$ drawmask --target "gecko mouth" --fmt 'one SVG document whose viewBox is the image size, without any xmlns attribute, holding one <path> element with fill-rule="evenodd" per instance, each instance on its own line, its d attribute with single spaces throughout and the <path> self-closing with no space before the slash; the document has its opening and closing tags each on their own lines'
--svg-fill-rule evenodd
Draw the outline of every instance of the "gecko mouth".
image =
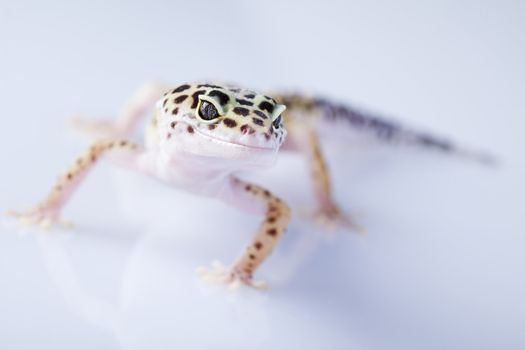
<svg viewBox="0 0 525 350">
<path fill-rule="evenodd" d="M 225 140 L 213 135 L 208 134 L 203 132 L 197 127 L 188 123 L 184 123 L 186 124 L 193 127 L 196 133 L 206 138 L 225 145 L 236 147 L 240 149 L 246 149 L 262 151 L 274 151 L 277 149 L 274 147 L 269 147 L 249 145 L 229 140 Z"/>
</svg>

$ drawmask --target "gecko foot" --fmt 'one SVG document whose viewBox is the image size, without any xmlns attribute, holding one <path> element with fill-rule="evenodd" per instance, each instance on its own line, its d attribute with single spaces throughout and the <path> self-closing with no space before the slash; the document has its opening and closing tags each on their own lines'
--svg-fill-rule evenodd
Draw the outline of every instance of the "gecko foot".
<svg viewBox="0 0 525 350">
<path fill-rule="evenodd" d="M 317 209 L 312 211 L 304 210 L 303 215 L 311 219 L 319 225 L 331 230 L 341 227 L 347 228 L 352 230 L 359 234 L 366 234 L 366 229 L 362 226 L 355 222 L 353 218 L 347 214 L 343 213 L 336 204 L 332 203 L 328 203 L 323 205 Z"/>
<path fill-rule="evenodd" d="M 93 120 L 86 118 L 82 116 L 76 116 L 70 119 L 70 123 L 73 128 L 83 133 L 97 137 L 103 137 L 118 138 L 124 136 L 125 133 L 116 126 L 114 122 L 106 120 Z"/>
<path fill-rule="evenodd" d="M 261 290 L 267 289 L 267 284 L 262 281 L 254 281 L 251 275 L 225 266 L 220 261 L 213 261 L 210 267 L 205 267 L 207 266 L 197 268 L 197 272 L 204 281 L 217 284 L 228 284 L 230 289 L 237 289 L 241 284 Z"/>
<path fill-rule="evenodd" d="M 25 226 L 38 226 L 46 230 L 54 226 L 61 226 L 66 228 L 70 228 L 73 226 L 71 222 L 63 220 L 59 217 L 59 212 L 55 209 L 51 208 L 47 208 L 43 206 L 40 206 L 33 209 L 27 211 L 21 212 L 11 210 L 5 213 L 8 217 L 9 216 L 13 217 L 17 219 L 19 223 Z"/>
</svg>

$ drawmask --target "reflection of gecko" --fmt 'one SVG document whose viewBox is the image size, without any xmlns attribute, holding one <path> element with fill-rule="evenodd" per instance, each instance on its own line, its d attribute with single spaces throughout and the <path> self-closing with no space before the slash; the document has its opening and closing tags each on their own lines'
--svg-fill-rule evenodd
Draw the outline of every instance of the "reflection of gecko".
<svg viewBox="0 0 525 350">
<path fill-rule="evenodd" d="M 418 145 L 447 152 L 464 153 L 448 143 L 423 134 L 409 131 L 394 124 L 324 100 L 297 95 L 276 95 L 272 98 L 249 90 L 211 84 L 184 84 L 170 90 L 158 84 L 146 84 L 126 105 L 115 122 L 80 122 L 83 127 L 104 136 L 75 161 L 66 173 L 60 177 L 49 195 L 32 211 L 12 214 L 27 222 L 48 225 L 58 222 L 60 211 L 88 172 L 103 155 L 120 165 L 144 172 L 173 186 L 199 194 L 218 198 L 241 209 L 264 215 L 264 220 L 250 244 L 228 272 L 218 268 L 204 271 L 226 282 L 240 282 L 254 286 L 260 285 L 252 281 L 253 272 L 270 253 L 286 229 L 290 216 L 290 209 L 282 200 L 261 186 L 241 180 L 235 174 L 241 170 L 262 168 L 272 164 L 280 147 L 303 152 L 310 161 L 318 207 L 314 215 L 325 222 L 355 226 L 351 220 L 342 214 L 332 199 L 330 181 L 318 140 L 318 126 L 344 121 L 352 128 L 390 142 Z M 147 128 L 145 146 L 140 146 L 127 139 L 144 114 L 155 104 L 154 117 Z"/>
</svg>

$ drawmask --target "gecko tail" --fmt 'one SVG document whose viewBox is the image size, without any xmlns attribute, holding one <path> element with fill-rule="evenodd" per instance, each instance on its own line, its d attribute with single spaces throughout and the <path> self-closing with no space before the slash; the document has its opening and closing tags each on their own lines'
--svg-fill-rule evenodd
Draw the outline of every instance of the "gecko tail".
<svg viewBox="0 0 525 350">
<path fill-rule="evenodd" d="M 304 115 L 317 115 L 329 125 L 337 125 L 338 129 L 349 129 L 367 137 L 376 140 L 380 143 L 388 145 L 398 145 L 404 147 L 411 147 L 432 150 L 473 161 L 482 164 L 494 166 L 500 164 L 501 160 L 488 152 L 478 151 L 463 148 L 444 138 L 428 133 L 417 131 L 407 127 L 393 119 L 381 117 L 347 105 L 337 103 L 331 100 L 320 97 L 307 97 L 297 94 L 279 96 L 282 101 L 291 111 L 295 110 Z"/>
<path fill-rule="evenodd" d="M 436 137 L 430 134 L 417 132 L 409 130 L 401 130 L 398 136 L 401 144 L 408 146 L 414 146 L 420 148 L 432 150 L 447 154 L 488 166 L 497 166 L 501 164 L 501 159 L 497 156 L 488 152 L 461 147 L 450 141 Z"/>
</svg>

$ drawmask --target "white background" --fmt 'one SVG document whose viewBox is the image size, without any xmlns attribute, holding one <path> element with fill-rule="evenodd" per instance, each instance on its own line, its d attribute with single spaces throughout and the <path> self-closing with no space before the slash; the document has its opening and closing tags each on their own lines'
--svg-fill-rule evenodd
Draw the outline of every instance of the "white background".
<svg viewBox="0 0 525 350">
<path fill-rule="evenodd" d="M 369 230 L 365 237 L 346 232 L 328 233 L 295 215 L 285 239 L 257 274 L 273 287 L 268 293 L 242 289 L 236 293 L 206 285 L 194 274 L 194 268 L 217 258 L 228 264 L 235 258 L 256 227 L 258 220 L 214 201 L 177 192 L 151 180 L 104 164 L 94 171 L 63 214 L 76 223 L 75 231 L 45 233 L 21 229 L 5 218 L 0 229 L 0 349 L 255 349 L 270 348 L 291 349 L 525 349 L 525 245 L 524 134 L 525 72 L 525 5 L 518 1 L 295 2 L 129 2 L 3 1 L 0 5 L 0 94 L 1 98 L 0 155 L 0 210 L 26 207 L 41 199 L 56 177 L 89 142 L 67 129 L 66 119 L 77 111 L 92 117 L 112 117 L 122 102 L 144 81 L 156 79 L 175 84 L 199 79 L 219 79 L 262 89 L 289 88 L 318 93 L 373 110 L 500 155 L 504 161 L 501 167 L 492 168 L 432 153 L 383 148 L 354 148 L 343 142 L 326 146 L 337 200 Z M 250 176 L 290 201 L 296 212 L 313 204 L 306 167 L 301 157 L 283 154 L 275 168 Z"/>
</svg>

